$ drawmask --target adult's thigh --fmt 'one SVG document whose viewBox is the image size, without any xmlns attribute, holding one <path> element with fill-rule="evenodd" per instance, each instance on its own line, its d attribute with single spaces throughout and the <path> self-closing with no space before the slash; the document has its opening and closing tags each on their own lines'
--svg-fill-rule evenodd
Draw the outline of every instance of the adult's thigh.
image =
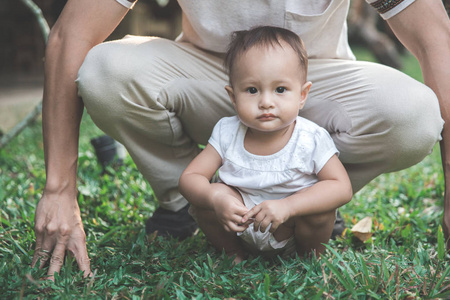
<svg viewBox="0 0 450 300">
<path fill-rule="evenodd" d="M 177 210 L 187 204 L 186 200 L 178 193 L 178 183 L 179 177 L 188 164 L 199 152 L 198 144 L 206 143 L 216 122 L 222 117 L 234 114 L 232 106 L 224 88 L 227 82 L 227 76 L 223 70 L 221 57 L 201 50 L 189 44 L 170 41 L 165 39 L 145 37 L 130 37 L 117 41 L 104 43 L 93 48 L 88 54 L 79 72 L 77 81 L 79 93 L 89 114 L 100 129 L 120 142 L 124 144 L 140 171 L 148 181 L 161 205 L 168 209 Z"/>
<path fill-rule="evenodd" d="M 97 46 L 89 52 L 80 70 L 77 81 L 80 95 L 83 100 L 88 112 L 99 127 L 119 139 L 124 135 L 120 127 L 129 126 L 146 131 L 145 136 L 155 141 L 177 147 L 191 139 L 197 143 L 205 143 L 215 123 L 223 116 L 233 114 L 233 109 L 224 88 L 227 82 L 227 77 L 223 70 L 221 57 L 201 50 L 187 43 L 179 43 L 164 39 L 149 37 L 129 37 L 118 41 L 108 42 Z"/>
<path fill-rule="evenodd" d="M 331 134 L 340 153 L 340 158 L 349 173 L 355 193 L 371 180 L 380 174 L 406 168 L 419 162 L 429 153 L 440 138 L 443 122 L 440 115 L 437 97 L 428 87 L 399 71 L 379 64 L 365 62 L 338 60 L 318 60 L 310 60 L 309 78 L 313 83 L 307 104 L 300 114 L 326 128 Z"/>
</svg>

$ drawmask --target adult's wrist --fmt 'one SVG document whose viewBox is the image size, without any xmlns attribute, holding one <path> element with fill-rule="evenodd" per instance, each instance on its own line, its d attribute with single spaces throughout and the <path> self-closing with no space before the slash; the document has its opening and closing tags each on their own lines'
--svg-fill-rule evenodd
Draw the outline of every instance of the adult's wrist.
<svg viewBox="0 0 450 300">
<path fill-rule="evenodd" d="M 49 194 L 49 193 L 54 194 L 70 193 L 74 195 L 75 197 L 77 193 L 76 184 L 76 178 L 72 180 L 70 180 L 66 178 L 47 178 L 46 183 L 44 189 L 44 193 Z"/>
</svg>

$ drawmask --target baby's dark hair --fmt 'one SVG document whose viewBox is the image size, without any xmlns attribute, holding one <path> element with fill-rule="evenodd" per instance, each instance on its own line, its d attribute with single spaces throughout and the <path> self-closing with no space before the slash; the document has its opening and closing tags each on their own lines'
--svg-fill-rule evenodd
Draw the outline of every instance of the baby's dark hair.
<svg viewBox="0 0 450 300">
<path fill-rule="evenodd" d="M 264 47 L 268 47 L 281 46 L 280 41 L 283 41 L 292 47 L 293 50 L 297 53 L 301 67 L 302 66 L 307 74 L 308 62 L 307 53 L 303 42 L 299 36 L 290 30 L 278 27 L 268 26 L 258 26 L 260 27 L 255 27 L 249 30 L 237 31 L 233 33 L 232 39 L 225 56 L 224 62 L 224 66 L 229 75 L 231 84 L 231 77 L 234 63 L 237 57 L 241 55 L 253 47 L 257 46 Z"/>
</svg>

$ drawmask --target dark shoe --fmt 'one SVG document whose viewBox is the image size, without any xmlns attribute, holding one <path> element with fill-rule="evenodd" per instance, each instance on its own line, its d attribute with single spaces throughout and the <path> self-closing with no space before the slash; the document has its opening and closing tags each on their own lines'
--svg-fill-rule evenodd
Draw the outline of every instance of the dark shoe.
<svg viewBox="0 0 450 300">
<path fill-rule="evenodd" d="M 192 236 L 198 227 L 197 223 L 194 220 L 188 212 L 189 205 L 187 205 L 180 210 L 175 212 L 159 207 L 147 221 L 146 224 L 146 233 L 149 234 L 156 232 L 158 236 L 171 236 L 183 240 L 188 237 Z"/>
<path fill-rule="evenodd" d="M 121 165 L 125 155 L 125 151 L 124 146 L 114 140 L 114 139 L 107 135 L 103 135 L 96 138 L 91 139 L 90 141 L 95 150 L 96 155 L 98 160 L 104 169 L 109 165 L 114 162 L 118 165 Z"/>
<path fill-rule="evenodd" d="M 344 231 L 346 228 L 346 226 L 344 220 L 340 214 L 339 210 L 338 209 L 335 222 L 333 230 L 331 237 L 333 240 L 338 236 L 341 236 Z"/>
</svg>

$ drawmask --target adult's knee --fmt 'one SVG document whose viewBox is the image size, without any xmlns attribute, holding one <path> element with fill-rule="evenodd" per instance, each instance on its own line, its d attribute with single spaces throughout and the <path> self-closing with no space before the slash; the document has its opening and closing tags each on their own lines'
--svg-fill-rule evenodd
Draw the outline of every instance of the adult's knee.
<svg viewBox="0 0 450 300">
<path fill-rule="evenodd" d="M 89 114 L 94 118 L 100 118 L 104 117 L 113 118 L 123 112 L 122 108 L 119 101 L 127 83 L 131 82 L 133 72 L 130 71 L 126 63 L 123 63 L 123 59 L 114 43 L 103 43 L 93 48 L 87 55 L 79 71 L 76 82 L 78 87 L 78 94 L 82 99 L 85 106 Z"/>
<path fill-rule="evenodd" d="M 160 41 L 154 43 L 151 38 L 143 39 L 128 39 L 104 43 L 93 48 L 86 57 L 79 71 L 77 81 L 79 95 L 83 101 L 88 113 L 96 125 L 106 133 L 119 140 L 124 133 L 122 128 L 139 128 L 144 118 L 148 128 L 159 128 L 153 138 L 170 142 L 173 137 L 166 129 L 170 129 L 170 125 L 163 123 L 167 120 L 166 108 L 157 100 L 161 87 L 165 83 L 158 72 L 154 72 L 159 60 L 153 56 L 162 51 L 168 42 Z M 154 51 L 153 55 L 147 52 Z"/>
<path fill-rule="evenodd" d="M 441 117 L 437 98 L 433 91 L 424 85 L 417 85 L 409 87 L 407 98 L 407 103 L 393 111 L 391 111 L 385 115 L 386 120 L 390 123 L 389 129 L 386 133 L 387 142 L 386 145 L 386 159 L 389 163 L 389 171 L 394 171 L 409 167 L 419 162 L 431 152 L 436 142 L 440 140 L 440 134 L 442 130 L 443 122 Z"/>
</svg>

